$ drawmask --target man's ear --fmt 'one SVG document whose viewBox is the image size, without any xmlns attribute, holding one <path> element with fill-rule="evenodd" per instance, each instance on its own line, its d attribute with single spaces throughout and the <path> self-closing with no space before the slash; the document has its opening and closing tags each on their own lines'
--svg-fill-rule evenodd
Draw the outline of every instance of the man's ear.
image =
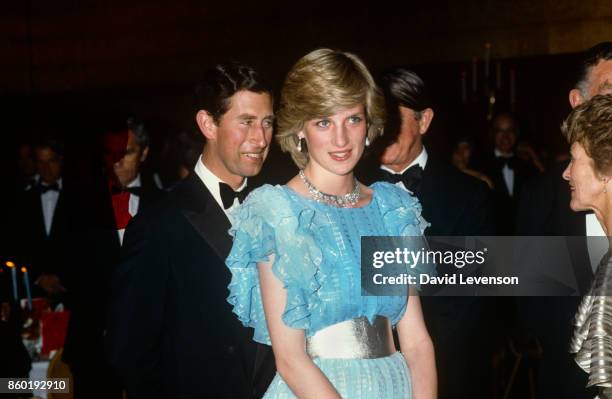
<svg viewBox="0 0 612 399">
<path fill-rule="evenodd" d="M 147 159 L 149 151 L 149 146 L 146 146 L 143 150 L 141 155 L 140 160 L 141 163 L 145 161 Z"/>
<path fill-rule="evenodd" d="M 432 121 L 434 116 L 434 111 L 430 108 L 426 108 L 425 110 L 421 111 L 421 117 L 418 122 L 419 124 L 419 132 L 422 136 L 423 135 L 427 132 Z"/>
<path fill-rule="evenodd" d="M 196 115 L 196 122 L 201 132 L 207 140 L 214 140 L 216 137 L 216 129 L 217 127 L 215 123 L 211 114 L 204 110 L 199 110 Z"/>
<path fill-rule="evenodd" d="M 575 108 L 580 105 L 584 102 L 584 98 L 581 93 L 580 90 L 576 89 L 572 89 L 569 93 L 569 101 L 572 108 Z"/>
</svg>

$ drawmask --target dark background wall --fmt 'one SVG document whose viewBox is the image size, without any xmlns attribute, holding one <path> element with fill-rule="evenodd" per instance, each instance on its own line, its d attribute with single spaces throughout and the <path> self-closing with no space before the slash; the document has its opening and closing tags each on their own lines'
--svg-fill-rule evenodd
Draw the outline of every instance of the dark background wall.
<svg viewBox="0 0 612 399">
<path fill-rule="evenodd" d="M 496 96 L 494 111 L 513 108 L 523 122 L 524 130 L 540 151 L 553 153 L 563 148 L 557 128 L 569 109 L 567 94 L 575 79 L 576 53 L 602 40 L 612 40 L 612 1 L 596 0 L 495 1 L 491 0 L 406 2 L 387 1 L 317 2 L 259 1 L 133 0 L 129 1 L 24 0 L 0 4 L 0 95 L 5 143 L 15 143 L 21 135 L 53 127 L 65 132 L 75 148 L 86 152 L 98 120 L 111 109 L 120 108 L 135 111 L 153 122 L 161 136 L 183 129 L 194 129 L 190 89 L 204 68 L 230 58 L 257 65 L 280 86 L 285 73 L 298 58 L 318 46 L 334 47 L 358 53 L 375 72 L 397 65 L 412 66 L 432 88 L 436 102 L 436 118 L 429 136 L 430 146 L 446 150 L 454 135 L 471 135 L 480 140 L 485 134 L 490 95 Z M 485 60 L 488 52 L 489 80 L 485 80 Z M 472 74 L 475 66 L 477 83 L 473 92 Z M 462 78 L 467 89 L 462 95 Z"/>
</svg>

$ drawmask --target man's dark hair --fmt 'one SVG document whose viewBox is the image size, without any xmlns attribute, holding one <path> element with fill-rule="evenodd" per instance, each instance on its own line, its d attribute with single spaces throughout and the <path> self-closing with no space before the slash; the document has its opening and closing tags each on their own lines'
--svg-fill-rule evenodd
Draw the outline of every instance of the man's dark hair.
<svg viewBox="0 0 612 399">
<path fill-rule="evenodd" d="M 421 119 L 421 112 L 428 108 L 431 108 L 431 102 L 429 94 L 424 82 L 417 74 L 403 67 L 399 67 L 387 71 L 381 75 L 378 83 L 384 95 L 386 112 L 384 135 L 379 139 L 374 147 L 370 149 L 371 156 L 378 160 L 385 148 L 396 140 L 401 128 L 401 118 L 399 106 L 405 107 L 414 111 L 416 120 Z"/>
<path fill-rule="evenodd" d="M 33 149 L 39 149 L 48 148 L 60 156 L 64 156 L 64 144 L 62 140 L 58 138 L 55 134 L 51 133 L 47 133 L 49 134 L 44 134 L 37 137 L 34 141 Z"/>
<path fill-rule="evenodd" d="M 142 150 L 143 149 L 150 145 L 150 136 L 148 131 L 145 126 L 145 124 L 142 120 L 135 116 L 127 116 L 124 114 L 118 114 L 108 118 L 108 120 L 103 130 L 103 134 L 113 134 L 122 133 L 128 130 L 132 131 L 136 138 L 136 141 Z"/>
<path fill-rule="evenodd" d="M 424 82 L 416 73 L 404 68 L 397 68 L 385 73 L 382 77 L 381 85 L 388 105 L 403 106 L 409 108 L 418 113 L 432 106 L 429 94 Z"/>
<path fill-rule="evenodd" d="M 215 123 L 218 123 L 223 114 L 228 110 L 231 97 L 238 91 L 246 90 L 257 93 L 268 93 L 272 96 L 272 91 L 270 87 L 256 71 L 252 67 L 234 62 L 224 64 L 220 64 L 209 70 L 205 73 L 204 77 L 196 87 L 196 102 L 197 110 L 204 110 L 211 114 Z"/>
<path fill-rule="evenodd" d="M 127 118 L 126 124 L 128 129 L 132 131 L 136 138 L 136 140 L 142 150 L 143 149 L 149 146 L 150 142 L 150 137 L 148 131 L 145 127 L 145 125 L 143 121 L 137 118 L 132 116 Z"/>
<path fill-rule="evenodd" d="M 585 51 L 582 58 L 582 62 L 580 70 L 580 76 L 576 86 L 580 91 L 584 98 L 587 99 L 589 89 L 591 69 L 601 61 L 607 61 L 612 60 L 612 42 L 602 42 Z"/>
</svg>

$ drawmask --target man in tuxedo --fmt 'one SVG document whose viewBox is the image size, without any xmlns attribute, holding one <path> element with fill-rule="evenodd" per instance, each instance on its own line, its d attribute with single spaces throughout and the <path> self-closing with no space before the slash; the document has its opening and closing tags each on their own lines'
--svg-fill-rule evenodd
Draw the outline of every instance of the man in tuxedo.
<svg viewBox="0 0 612 399">
<path fill-rule="evenodd" d="M 545 175 L 536 177 L 527 183 L 520 199 L 517 227 L 517 235 L 544 235 L 567 236 L 567 248 L 563 248 L 569 255 L 576 283 L 572 290 L 574 294 L 584 295 L 588 289 L 595 270 L 599 261 L 607 249 L 607 240 L 595 238 L 606 236 L 592 212 L 573 212 L 569 206 L 571 196 L 569 186 L 561 176 L 568 163 L 563 163 L 554 167 Z M 527 330 L 540 341 L 543 351 L 543 357 L 539 368 L 538 397 L 575 398 L 593 398 L 594 391 L 588 392 L 585 388 L 587 380 L 587 374 L 577 366 L 573 358 L 568 352 L 570 338 L 573 331 L 573 319 L 580 301 L 580 295 L 570 297 L 555 297 L 521 298 L 521 317 Z M 572 109 L 598 94 L 608 94 L 612 92 L 612 42 L 602 42 L 587 50 L 582 57 L 579 77 L 575 87 L 569 91 L 569 101 Z"/>
<path fill-rule="evenodd" d="M 15 242 L 13 248 L 17 248 L 16 259 L 19 263 L 27 265 L 33 282 L 35 282 L 33 296 L 47 296 L 55 300 L 65 300 L 66 285 L 70 272 L 70 260 L 71 234 L 77 231 L 78 222 L 78 191 L 73 182 L 64 178 L 63 167 L 63 143 L 55 137 L 46 136 L 39 139 L 33 148 L 36 177 L 29 187 L 17 195 L 16 200 L 17 212 L 9 216 Z"/>
<path fill-rule="evenodd" d="M 149 136 L 143 122 L 133 117 L 110 120 L 101 136 L 101 143 L 104 173 L 97 187 L 88 190 L 88 211 L 81 216 L 88 219 L 88 225 L 81 232 L 77 252 L 80 259 L 88 259 L 85 265 L 81 265 L 73 271 L 75 303 L 69 325 L 63 358 L 70 367 L 75 379 L 74 392 L 76 398 L 105 398 L 110 399 L 120 397 L 121 390 L 109 367 L 105 362 L 103 337 L 110 291 L 112 273 L 119 262 L 121 246 L 126 226 L 137 213 L 151 208 L 161 197 L 161 193 L 150 178 L 140 173 L 149 151 Z M 107 380 L 102 388 L 99 383 L 101 378 Z"/>
<path fill-rule="evenodd" d="M 537 172 L 535 167 L 515 155 L 515 149 L 519 132 L 518 125 L 515 117 L 508 113 L 500 113 L 493 118 L 491 125 L 491 135 L 494 147 L 491 154 L 482 166 L 483 172 L 493 180 L 493 200 L 497 235 L 513 235 L 515 230 L 516 210 L 519 196 L 524 183 Z"/>
<path fill-rule="evenodd" d="M 197 106 L 194 114 L 197 127 L 205 138 L 205 144 L 194 171 L 176 186 L 165 201 L 153 211 L 140 214 L 127 229 L 121 262 L 114 279 L 111 308 L 106 338 L 108 358 L 124 381 L 130 398 L 249 398 L 262 392 L 253 392 L 260 378 L 253 373 L 256 347 L 252 340 L 252 332 L 241 325 L 227 301 L 230 273 L 224 263 L 232 244 L 229 234 L 231 212 L 246 195 L 247 179 L 258 174 L 267 155 L 272 135 L 273 113 L 271 90 L 251 67 L 238 64 L 225 64 L 209 70 L 197 89 Z"/>
<path fill-rule="evenodd" d="M 399 68 L 384 75 L 381 84 L 387 104 L 388 122 L 378 148 L 374 148 L 375 159 L 380 161 L 380 165 L 368 165 L 364 178 L 370 182 L 381 180 L 393 182 L 414 193 L 422 204 L 422 215 L 431 224 L 424 233 L 428 236 L 461 236 L 494 234 L 488 188 L 484 182 L 459 171 L 426 150 L 422 140 L 435 116 L 425 83 L 418 75 L 404 68 Z M 486 397 L 486 384 L 474 384 L 475 378 L 481 381 L 487 366 L 486 348 L 479 340 L 483 335 L 479 325 L 482 315 L 482 304 L 474 298 L 440 297 L 423 296 L 422 301 L 424 316 L 436 350 L 440 397 Z"/>
</svg>

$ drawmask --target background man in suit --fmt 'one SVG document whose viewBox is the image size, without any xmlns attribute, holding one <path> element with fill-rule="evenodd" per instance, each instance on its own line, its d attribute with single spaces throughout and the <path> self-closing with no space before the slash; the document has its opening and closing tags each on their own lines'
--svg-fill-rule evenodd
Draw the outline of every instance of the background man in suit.
<svg viewBox="0 0 612 399">
<path fill-rule="evenodd" d="M 387 102 L 388 122 L 381 148 L 374 148 L 375 158 L 380 160 L 380 165 L 368 165 L 365 176 L 368 181 L 384 180 L 394 182 L 412 192 L 419 198 L 423 208 L 422 215 L 432 225 L 424 232 L 428 236 L 489 235 L 494 233 L 490 208 L 488 188 L 485 183 L 456 169 L 428 152 L 423 144 L 423 137 L 427 132 L 434 116 L 432 104 L 425 85 L 421 78 L 407 69 L 399 68 L 384 75 L 381 85 Z M 436 297 L 422 297 L 423 312 L 436 350 L 440 397 L 485 397 L 487 384 L 473 384 L 483 380 L 490 354 L 481 339 L 484 334 L 479 323 L 482 317 L 482 304 L 474 298 Z"/>
<path fill-rule="evenodd" d="M 571 297 L 554 297 L 520 298 L 521 315 L 528 331 L 540 341 L 543 351 L 543 355 L 539 372 L 538 397 L 575 398 L 593 398 L 594 391 L 589 392 L 585 390 L 587 375 L 576 365 L 572 355 L 568 351 L 574 317 L 580 300 L 580 295 Z M 527 183 L 520 200 L 518 216 L 517 235 L 549 235 L 590 237 L 606 235 L 593 214 L 588 212 L 573 212 L 569 206 L 571 194 L 569 186 L 561 176 L 568 163 L 564 162 L 554 167 L 545 175 L 536 177 Z M 612 42 L 604 42 L 596 45 L 584 53 L 577 83 L 569 93 L 570 106 L 574 108 L 596 95 L 612 93 Z M 607 240 L 599 240 L 595 238 L 581 240 L 574 237 L 567 240 L 567 248 L 571 261 L 576 282 L 575 293 L 583 294 L 588 290 L 594 270 L 607 248 Z"/>
<path fill-rule="evenodd" d="M 140 214 L 129 227 L 125 236 L 123 260 L 115 276 L 107 337 L 108 357 L 126 385 L 130 398 L 245 398 L 254 395 L 252 382 L 255 346 L 251 338 L 252 332 L 242 327 L 226 300 L 230 275 L 224 263 L 231 247 L 228 215 L 244 196 L 248 178 L 259 173 L 267 155 L 272 135 L 273 117 L 271 92 L 252 68 L 237 64 L 217 65 L 206 74 L 197 91 L 196 124 L 206 140 L 202 153 L 193 173 L 177 185 L 165 202 L 153 211 Z"/>
<path fill-rule="evenodd" d="M 112 274 L 119 261 L 123 234 L 127 225 L 136 214 L 149 208 L 160 199 L 161 194 L 150 177 L 140 174 L 149 150 L 149 136 L 143 122 L 133 117 L 109 120 L 101 137 L 101 144 L 104 173 L 97 187 L 87 190 L 87 212 L 82 213 L 82 218 L 88 218 L 87 225 L 80 234 L 80 250 L 76 250 L 81 263 L 73 272 L 75 302 L 69 326 L 63 357 L 75 377 L 75 398 L 105 398 L 110 399 L 120 397 L 121 390 L 104 359 L 103 339 Z M 102 377 L 107 381 L 102 387 L 99 382 Z"/>
<path fill-rule="evenodd" d="M 16 261 L 29 266 L 31 279 L 36 282 L 33 294 L 47 296 L 55 300 L 65 300 L 66 286 L 70 271 L 70 264 L 68 256 L 70 252 L 70 234 L 75 231 L 78 224 L 78 192 L 73 183 L 64 178 L 63 169 L 63 143 L 55 137 L 45 136 L 37 141 L 33 149 L 36 177 L 28 188 L 17 194 L 16 201 L 17 212 L 11 212 L 9 230 L 14 231 L 13 237 L 17 240 L 13 248 L 17 248 Z"/>
<path fill-rule="evenodd" d="M 515 230 L 516 210 L 520 192 L 525 182 L 537 172 L 536 168 L 531 164 L 514 155 L 519 133 L 518 123 L 515 117 L 508 113 L 500 113 L 494 117 L 491 123 L 490 132 L 493 143 L 492 154 L 486 159 L 482 168 L 484 173 L 491 178 L 494 186 L 493 196 L 496 230 L 498 235 L 513 235 Z"/>
</svg>

